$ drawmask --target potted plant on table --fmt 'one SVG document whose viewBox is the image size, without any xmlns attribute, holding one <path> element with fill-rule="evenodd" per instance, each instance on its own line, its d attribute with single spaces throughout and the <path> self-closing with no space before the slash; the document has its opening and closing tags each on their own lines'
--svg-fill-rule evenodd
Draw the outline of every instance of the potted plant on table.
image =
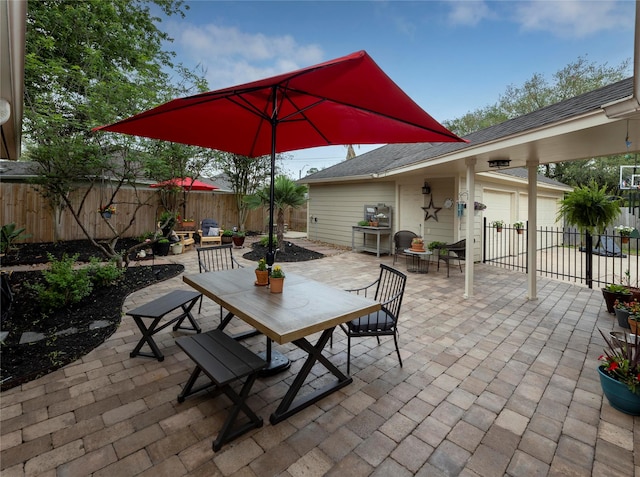
<svg viewBox="0 0 640 477">
<path fill-rule="evenodd" d="M 280 265 L 275 265 L 271 272 L 270 283 L 270 289 L 271 293 L 282 293 L 285 276 L 285 274 Z"/>
<path fill-rule="evenodd" d="M 518 221 L 513 224 L 513 225 L 517 233 L 518 234 L 522 234 L 524 229 L 525 224 L 524 223 L 523 221 Z"/>
<path fill-rule="evenodd" d="M 259 286 L 265 286 L 269 284 L 269 273 L 267 267 L 265 258 L 261 258 L 258 262 L 257 268 L 255 269 L 256 279 L 255 285 Z"/>
<path fill-rule="evenodd" d="M 632 227 L 620 225 L 613 228 L 620 234 L 621 238 L 621 244 L 625 244 L 629 242 L 629 238 L 634 229 L 633 227 Z"/>
<path fill-rule="evenodd" d="M 424 239 L 420 237 L 415 237 L 412 239 L 411 246 L 410 250 L 417 252 L 424 252 Z"/>
<path fill-rule="evenodd" d="M 604 393 L 612 407 L 622 412 L 632 415 L 640 415 L 640 341 L 638 335 L 628 335 L 624 332 L 622 340 L 607 336 L 599 329 L 607 345 L 604 350 L 604 354 L 599 357 L 600 365 L 598 369 L 601 385 Z"/>
</svg>

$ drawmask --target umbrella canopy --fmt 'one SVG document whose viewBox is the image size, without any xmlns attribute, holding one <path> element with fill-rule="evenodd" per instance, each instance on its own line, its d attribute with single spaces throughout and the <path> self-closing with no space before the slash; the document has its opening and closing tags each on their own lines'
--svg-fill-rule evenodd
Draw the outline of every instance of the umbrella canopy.
<svg viewBox="0 0 640 477">
<path fill-rule="evenodd" d="M 110 131 L 217 149 L 250 157 L 271 154 L 271 179 L 269 225 L 269 251 L 266 258 L 270 266 L 274 262 L 273 244 L 273 221 L 275 154 L 281 152 L 327 145 L 438 142 L 465 142 L 441 125 L 422 109 L 387 76 L 364 50 L 350 55 L 291 72 L 237 86 L 177 99 L 110 125 L 98 127 L 93 130 Z"/>
<path fill-rule="evenodd" d="M 198 180 L 195 180 L 189 177 L 183 178 L 175 178 L 160 182 L 160 183 L 150 185 L 151 188 L 176 187 L 180 187 L 186 190 L 201 191 L 210 191 L 218 189 L 218 187 L 213 185 L 208 184 Z"/>
</svg>

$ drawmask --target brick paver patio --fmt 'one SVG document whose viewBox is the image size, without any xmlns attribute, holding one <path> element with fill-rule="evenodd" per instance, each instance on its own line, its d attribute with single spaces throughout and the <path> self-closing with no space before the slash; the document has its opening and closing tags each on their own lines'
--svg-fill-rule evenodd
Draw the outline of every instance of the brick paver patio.
<svg viewBox="0 0 640 477">
<path fill-rule="evenodd" d="M 275 426 L 268 419 L 302 362 L 303 354 L 293 345 L 276 347 L 294 362 L 288 371 L 256 381 L 249 402 L 266 423 L 214 453 L 210 447 L 230 404 L 226 397 L 204 393 L 179 404 L 176 399 L 193 366 L 175 344 L 176 333 L 169 328 L 155 336 L 166 360 L 128 357 L 140 334 L 132 319 L 124 316 L 117 332 L 88 356 L 51 374 L 0 395 L 1 439 L 0 468 L 3 476 L 246 476 L 456 476 L 640 476 L 634 450 L 640 443 L 634 432 L 640 421 L 612 409 L 603 398 L 596 369 L 603 342 L 597 329 L 617 329 L 617 321 L 606 312 L 601 292 L 547 279 L 539 279 L 539 300 L 526 300 L 526 276 L 477 263 L 475 297 L 462 300 L 463 276 L 455 267 L 447 280 L 446 270 L 431 268 L 429 274 L 410 274 L 401 315 L 400 343 L 404 367 L 399 367 L 392 339 L 354 340 L 352 362 L 353 384 Z M 283 264 L 285 271 L 298 272 L 343 288 L 369 283 L 377 276 L 379 262 L 391 264 L 392 258 L 358 253 L 335 253 L 314 262 Z M 125 302 L 124 312 L 177 288 L 187 288 L 180 276 L 132 294 Z M 205 332 L 217 326 L 220 308 L 206 298 L 198 321 Z M 346 371 L 346 337 L 338 331 L 328 353 Z M 184 263 L 188 273 L 198 273 L 194 250 L 172 259 Z M 255 337 L 243 342 L 255 351 L 265 350 L 265 337 Z M 309 387 L 321 384 L 326 374 L 317 368 Z M 244 327 L 239 320 L 232 321 L 236 329 Z M 256 264 L 240 259 L 249 268 Z M 403 260 L 396 267 L 406 270 Z"/>
</svg>

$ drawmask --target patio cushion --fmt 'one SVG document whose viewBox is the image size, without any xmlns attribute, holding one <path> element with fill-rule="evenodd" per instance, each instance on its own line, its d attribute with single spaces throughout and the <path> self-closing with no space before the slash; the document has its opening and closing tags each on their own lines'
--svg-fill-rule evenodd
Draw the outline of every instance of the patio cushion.
<svg viewBox="0 0 640 477">
<path fill-rule="evenodd" d="M 369 331 L 373 329 L 381 331 L 385 331 L 393 329 L 395 322 L 392 317 L 390 317 L 384 309 L 378 311 L 351 321 L 347 325 L 352 331 L 359 332 Z"/>
</svg>

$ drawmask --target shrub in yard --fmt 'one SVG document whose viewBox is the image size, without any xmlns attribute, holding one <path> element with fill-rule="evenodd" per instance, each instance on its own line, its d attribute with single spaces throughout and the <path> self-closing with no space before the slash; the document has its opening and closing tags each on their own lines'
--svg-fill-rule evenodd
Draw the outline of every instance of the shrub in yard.
<svg viewBox="0 0 640 477">
<path fill-rule="evenodd" d="M 268 235 L 263 237 L 262 237 L 259 242 L 261 246 L 266 247 L 267 247 L 269 242 L 269 238 Z M 277 247 L 277 238 L 274 233 L 273 238 L 273 246 L 274 248 Z"/>
<path fill-rule="evenodd" d="M 88 269 L 74 269 L 73 266 L 79 255 L 77 254 L 70 257 L 65 254 L 59 261 L 52 255 L 48 253 L 48 258 L 50 262 L 50 269 L 42 272 L 45 283 L 39 283 L 30 286 L 38 295 L 39 300 L 42 307 L 47 310 L 51 310 L 63 307 L 80 301 L 91 293 L 93 286 L 88 273 Z"/>
<path fill-rule="evenodd" d="M 90 257 L 90 264 L 88 269 L 89 277 L 93 284 L 97 287 L 109 286 L 117 281 L 122 277 L 126 270 L 125 268 L 118 267 L 116 260 L 110 260 L 107 264 L 103 264 L 97 257 Z"/>
</svg>

